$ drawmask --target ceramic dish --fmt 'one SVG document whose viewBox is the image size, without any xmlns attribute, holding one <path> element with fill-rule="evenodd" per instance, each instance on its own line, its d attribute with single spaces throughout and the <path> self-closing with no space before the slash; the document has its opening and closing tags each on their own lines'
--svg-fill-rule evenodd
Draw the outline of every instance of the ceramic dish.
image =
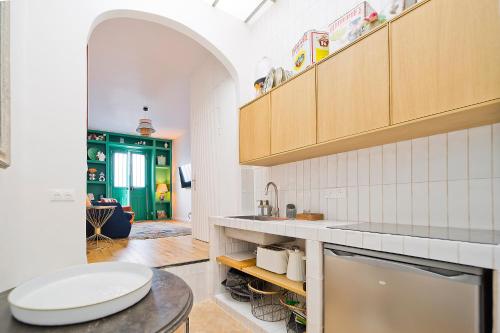
<svg viewBox="0 0 500 333">
<path fill-rule="evenodd" d="M 12 315 L 21 322 L 37 325 L 64 325 L 78 323 L 97 319 L 113 314 L 129 307 L 141 300 L 150 291 L 153 274 L 150 268 L 139 264 L 116 262 L 109 262 L 74 266 L 63 269 L 33 279 L 17 287 L 9 294 L 8 298 Z"/>
<path fill-rule="evenodd" d="M 263 91 L 266 93 L 270 91 L 272 89 L 274 81 L 275 71 L 274 69 L 271 69 L 265 80 Z"/>
<path fill-rule="evenodd" d="M 89 160 L 97 160 L 97 154 L 99 151 L 100 150 L 96 147 L 91 147 L 89 148 L 88 149 L 88 154 Z"/>
</svg>

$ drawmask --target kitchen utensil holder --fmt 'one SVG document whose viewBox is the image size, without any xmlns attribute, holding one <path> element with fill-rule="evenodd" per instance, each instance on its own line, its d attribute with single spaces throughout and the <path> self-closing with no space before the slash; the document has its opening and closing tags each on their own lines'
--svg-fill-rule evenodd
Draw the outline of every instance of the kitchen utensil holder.
<svg viewBox="0 0 500 333">
<path fill-rule="evenodd" d="M 280 304 L 280 297 L 283 293 L 283 290 L 277 286 L 258 279 L 253 281 L 248 284 L 248 288 L 250 292 L 251 311 L 254 317 L 260 320 L 271 322 L 274 322 L 284 320 L 287 316 L 287 309 Z"/>
</svg>

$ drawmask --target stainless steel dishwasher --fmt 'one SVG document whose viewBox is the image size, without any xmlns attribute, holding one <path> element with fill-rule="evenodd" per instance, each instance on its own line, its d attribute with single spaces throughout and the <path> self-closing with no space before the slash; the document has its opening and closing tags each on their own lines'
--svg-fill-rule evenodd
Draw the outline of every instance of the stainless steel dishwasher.
<svg viewBox="0 0 500 333">
<path fill-rule="evenodd" d="M 491 271 L 478 268 L 436 261 L 330 244 L 324 244 L 324 309 L 325 333 L 484 333 L 492 331 L 492 308 Z"/>
</svg>

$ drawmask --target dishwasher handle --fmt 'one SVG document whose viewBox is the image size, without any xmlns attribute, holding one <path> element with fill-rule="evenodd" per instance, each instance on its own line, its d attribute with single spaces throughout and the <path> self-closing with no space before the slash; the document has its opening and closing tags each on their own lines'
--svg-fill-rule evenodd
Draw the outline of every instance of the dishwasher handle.
<svg viewBox="0 0 500 333">
<path fill-rule="evenodd" d="M 481 278 L 478 276 L 452 270 L 445 269 L 406 263 L 367 256 L 357 254 L 340 250 L 325 248 L 324 251 L 325 256 L 336 257 L 352 261 L 371 265 L 381 267 L 396 269 L 400 271 L 417 273 L 435 278 L 450 280 L 458 282 L 476 285 L 481 285 Z"/>
</svg>

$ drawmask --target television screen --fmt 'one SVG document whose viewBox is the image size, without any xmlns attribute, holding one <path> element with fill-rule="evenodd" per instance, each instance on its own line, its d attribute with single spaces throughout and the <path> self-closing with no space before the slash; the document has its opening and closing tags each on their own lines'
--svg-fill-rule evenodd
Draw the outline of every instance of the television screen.
<svg viewBox="0 0 500 333">
<path fill-rule="evenodd" d="M 191 188 L 191 164 L 184 164 L 186 165 L 179 166 L 179 174 L 182 188 Z"/>
</svg>

